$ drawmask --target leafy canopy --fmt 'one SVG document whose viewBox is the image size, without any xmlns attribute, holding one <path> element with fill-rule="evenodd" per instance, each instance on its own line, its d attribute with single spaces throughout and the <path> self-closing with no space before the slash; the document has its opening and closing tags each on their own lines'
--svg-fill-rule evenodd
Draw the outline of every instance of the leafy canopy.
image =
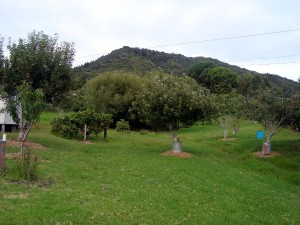
<svg viewBox="0 0 300 225">
<path fill-rule="evenodd" d="M 85 110 L 87 111 L 82 111 L 74 113 L 67 114 L 62 117 L 54 119 L 51 124 L 52 126 L 51 132 L 57 136 L 69 139 L 79 139 L 83 138 L 85 124 L 88 130 L 88 134 L 94 134 L 96 135 L 100 133 L 104 130 L 107 129 L 112 122 L 112 115 L 108 114 L 100 113 L 96 112 L 93 110 Z"/>
<path fill-rule="evenodd" d="M 163 74 L 153 74 L 155 75 L 150 75 L 144 78 L 141 89 L 134 102 L 132 110 L 137 112 L 142 121 L 152 128 L 159 130 L 164 130 L 168 129 L 172 130 L 176 130 L 182 127 L 187 127 L 193 125 L 196 121 L 207 119 L 210 115 L 211 105 L 210 96 L 207 90 L 198 85 L 195 80 L 188 77 L 180 77 Z"/>
<path fill-rule="evenodd" d="M 99 111 L 106 113 L 112 114 L 115 120 L 120 120 L 118 119 L 124 118 L 128 119 L 129 115 L 128 111 L 130 108 L 135 97 L 140 90 L 141 86 L 141 77 L 132 73 L 123 73 L 125 72 L 108 72 L 100 75 L 88 81 L 86 85 L 85 92 L 85 102 L 88 109 Z"/>
<path fill-rule="evenodd" d="M 28 83 L 32 88 L 34 90 L 41 89 L 45 95 L 45 99 L 47 103 L 52 103 L 55 105 L 60 101 L 64 93 L 70 88 L 71 80 L 71 76 L 70 74 L 72 62 L 75 54 L 74 43 L 70 43 L 66 42 L 58 43 L 59 36 L 56 33 L 53 38 L 41 31 L 39 32 L 34 31 L 28 34 L 27 39 L 19 39 L 17 43 L 12 42 L 10 41 L 7 47 L 9 51 L 9 56 L 5 61 L 4 72 L 1 79 L 1 85 L 3 85 L 4 89 L 9 96 L 15 96 L 18 92 L 17 87 L 21 85 L 24 82 Z"/>
</svg>

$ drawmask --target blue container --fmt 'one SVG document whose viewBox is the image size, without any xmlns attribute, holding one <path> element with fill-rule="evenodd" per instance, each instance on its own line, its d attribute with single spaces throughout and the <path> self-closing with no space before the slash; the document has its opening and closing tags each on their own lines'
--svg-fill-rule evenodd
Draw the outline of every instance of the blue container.
<svg viewBox="0 0 300 225">
<path fill-rule="evenodd" d="M 262 131 L 257 131 L 256 134 L 257 139 L 264 139 L 264 132 Z"/>
</svg>

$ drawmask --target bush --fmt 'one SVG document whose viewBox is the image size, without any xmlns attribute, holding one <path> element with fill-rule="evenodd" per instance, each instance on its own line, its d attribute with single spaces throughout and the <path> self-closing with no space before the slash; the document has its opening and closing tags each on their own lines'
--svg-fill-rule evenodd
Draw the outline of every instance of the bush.
<svg viewBox="0 0 300 225">
<path fill-rule="evenodd" d="M 92 110 L 82 111 L 63 116 L 62 118 L 56 118 L 51 122 L 52 127 L 51 132 L 56 135 L 63 138 L 70 139 L 82 139 L 84 135 L 84 126 L 87 125 L 87 134 L 98 134 L 103 131 L 107 129 L 112 121 L 112 115 L 108 114 L 101 114 L 96 112 Z"/>
<path fill-rule="evenodd" d="M 124 119 L 119 120 L 121 121 L 117 121 L 116 126 L 117 133 L 118 132 L 123 132 L 121 133 L 125 132 L 129 132 L 130 128 L 129 122 L 124 120 Z"/>
<path fill-rule="evenodd" d="M 31 150 L 29 147 L 25 147 L 22 155 L 17 158 L 17 168 L 18 174 L 20 179 L 23 179 L 29 181 L 36 181 L 38 177 L 37 175 L 38 163 L 38 157 L 34 155 L 31 154 Z"/>
</svg>

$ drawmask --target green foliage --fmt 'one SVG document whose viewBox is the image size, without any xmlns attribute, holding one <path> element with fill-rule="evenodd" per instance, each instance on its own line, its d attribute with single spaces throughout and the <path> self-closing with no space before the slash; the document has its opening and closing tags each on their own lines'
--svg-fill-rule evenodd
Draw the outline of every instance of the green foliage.
<svg viewBox="0 0 300 225">
<path fill-rule="evenodd" d="M 4 38 L 0 36 L 0 80 L 2 79 L 3 79 L 4 67 L 4 57 L 3 46 Z M 2 91 L 2 87 L 0 87 L 0 91 Z M 0 85 L 2 82 L 0 81 Z"/>
<path fill-rule="evenodd" d="M 292 113 L 299 105 L 295 104 L 292 99 L 282 97 L 280 91 L 275 89 L 267 89 L 259 93 L 255 96 L 247 99 L 246 106 L 245 115 L 249 118 L 257 121 L 261 123 L 265 129 L 267 141 L 270 141 L 273 136 L 279 132 L 281 128 L 287 125 L 288 119 Z"/>
<path fill-rule="evenodd" d="M 117 132 L 123 132 L 121 133 L 125 132 L 129 132 L 130 130 L 130 128 L 129 121 L 125 121 L 124 119 L 119 120 L 121 121 L 117 121 L 116 126 L 116 127 Z"/>
<path fill-rule="evenodd" d="M 36 181 L 38 178 L 38 173 L 37 175 L 38 167 L 38 158 L 37 156 L 32 154 L 32 152 L 31 148 L 26 146 L 24 150 L 22 155 L 17 158 L 17 171 L 20 179 L 21 179 L 29 181 Z"/>
<path fill-rule="evenodd" d="M 122 118 L 130 119 L 129 110 L 135 97 L 140 90 L 141 84 L 141 77 L 132 73 L 114 72 L 107 72 L 96 77 L 92 79 L 86 84 L 85 95 L 85 103 L 88 109 L 99 111 L 113 115 L 114 120 L 118 120 Z"/>
<path fill-rule="evenodd" d="M 289 97 L 293 95 L 297 92 L 297 82 L 291 80 L 277 75 L 266 73 L 268 74 L 263 74 L 264 77 L 267 78 L 268 82 L 277 88 L 279 88 L 283 95 L 283 97 Z"/>
<path fill-rule="evenodd" d="M 194 64 L 190 67 L 188 71 L 188 75 L 196 80 L 200 83 L 204 82 L 204 81 L 201 76 L 202 73 L 207 70 L 207 69 L 217 67 L 215 66 L 217 65 L 210 61 L 205 61 L 201 62 L 198 62 Z"/>
<path fill-rule="evenodd" d="M 225 94 L 220 94 L 216 96 L 215 95 L 216 113 L 217 118 L 219 118 L 221 124 L 224 129 L 224 139 L 227 139 L 228 135 L 228 130 L 229 126 L 232 126 L 233 133 L 237 133 L 239 129 L 239 118 L 241 118 L 244 114 L 245 102 L 245 98 L 241 95 L 236 92 L 237 91 L 232 91 L 232 92 Z"/>
<path fill-rule="evenodd" d="M 33 90 L 42 89 L 45 95 L 46 102 L 56 105 L 62 98 L 64 93 L 70 88 L 71 80 L 70 72 L 71 70 L 71 66 L 75 53 L 74 44 L 72 43 L 63 42 L 59 44 L 57 39 L 59 38 L 57 34 L 53 37 L 47 35 L 43 32 L 38 32 L 34 31 L 29 33 L 27 39 L 19 39 L 18 43 L 9 43 L 7 47 L 9 51 L 9 57 L 5 61 L 5 68 L 4 75 L 1 80 L 1 84 L 9 96 L 15 96 L 18 92 L 16 88 L 24 82 L 30 84 Z"/>
<path fill-rule="evenodd" d="M 202 62 L 211 62 L 220 67 L 225 67 L 230 69 L 239 75 L 243 75 L 252 72 L 246 69 L 242 68 L 222 62 L 216 59 L 203 57 L 188 57 L 178 54 L 172 54 L 146 49 L 125 47 L 112 51 L 110 54 L 103 56 L 94 61 L 88 62 L 81 66 L 74 68 L 74 75 L 75 79 L 78 84 L 78 87 L 85 84 L 85 82 L 96 75 L 110 71 L 122 71 L 131 73 L 135 73 L 140 75 L 144 75 L 154 70 L 160 70 L 164 73 L 180 76 L 189 74 L 189 69 L 195 64 Z M 286 94 L 297 88 L 296 82 L 276 75 L 265 74 L 262 76 L 266 77 L 269 82 L 282 89 Z"/>
<path fill-rule="evenodd" d="M 65 93 L 64 97 L 60 103 L 58 108 L 63 110 L 66 112 L 75 112 L 82 111 L 86 110 L 85 93 L 85 91 L 84 87 L 81 88 L 77 90 L 71 91 Z"/>
<path fill-rule="evenodd" d="M 242 76 L 239 76 L 237 82 L 237 87 L 238 93 L 239 93 L 246 97 L 250 97 L 254 96 L 260 92 L 262 92 L 267 89 L 271 87 L 271 85 L 267 78 L 257 73 L 249 73 Z"/>
<path fill-rule="evenodd" d="M 299 84 L 299 89 L 298 93 L 297 93 L 291 98 L 292 112 L 290 112 L 290 116 L 287 119 L 286 124 L 290 125 L 291 127 L 299 132 L 300 130 L 300 86 Z M 300 85 L 300 82 L 299 83 Z"/>
<path fill-rule="evenodd" d="M 24 82 L 23 84 L 18 87 L 17 88 L 18 93 L 16 97 L 7 97 L 7 95 L 5 99 L 6 101 L 6 110 L 11 114 L 13 119 L 14 119 L 18 124 L 21 120 L 23 124 L 27 122 L 34 124 L 38 121 L 39 117 L 42 112 L 46 107 L 46 103 L 44 101 L 44 94 L 41 89 L 33 90 L 32 88 L 29 84 Z"/>
<path fill-rule="evenodd" d="M 17 102 L 20 103 L 15 105 L 20 105 L 21 109 L 21 118 L 23 122 L 31 122 L 36 123 L 38 120 L 40 115 L 46 107 L 45 98 L 43 91 L 40 89 L 33 90 L 31 86 L 26 83 L 23 83 L 19 88 L 18 86 L 18 91 Z"/>
<path fill-rule="evenodd" d="M 217 114 L 216 115 L 217 117 L 228 116 L 236 117 L 238 118 L 243 116 L 244 114 L 245 101 L 246 101 L 244 97 L 236 92 L 237 91 L 231 91 L 233 92 L 222 94 L 216 95 L 214 99 L 214 103 L 216 104 L 216 110 Z"/>
<path fill-rule="evenodd" d="M 147 49 L 133 48 L 125 46 L 123 48 L 112 51 L 110 54 L 103 56 L 96 60 L 84 64 L 84 65 L 74 68 L 75 77 L 79 77 L 82 83 L 86 83 L 85 82 L 86 77 L 88 79 L 100 73 L 111 71 L 121 71 L 133 73 L 136 73 L 140 75 L 145 75 L 150 72 L 154 70 L 162 70 L 164 73 L 176 75 L 178 76 L 187 75 L 190 67 L 194 64 L 198 62 L 212 62 L 218 66 L 222 66 L 230 68 L 239 74 L 243 74 L 247 72 L 247 70 L 236 66 L 233 66 L 215 59 L 203 57 L 186 57 L 180 54 L 171 54 Z"/>
<path fill-rule="evenodd" d="M 212 67 L 214 68 L 209 68 L 207 69 L 201 74 L 199 79 L 203 82 L 204 86 L 205 86 L 213 93 L 221 94 L 224 93 L 229 93 L 234 89 L 237 87 L 237 80 L 238 76 L 235 72 L 228 68 L 222 67 Z"/>
<path fill-rule="evenodd" d="M 69 139 L 82 139 L 84 131 L 84 127 L 86 124 L 88 131 L 88 135 L 93 134 L 97 135 L 98 134 L 109 127 L 112 122 L 112 115 L 103 113 L 101 114 L 96 112 L 92 110 L 85 111 L 81 111 L 69 114 L 61 118 L 56 118 L 51 122 L 52 128 L 51 132 L 57 136 Z"/>
<path fill-rule="evenodd" d="M 10 114 L 12 116 L 13 120 L 20 124 L 20 132 L 19 136 L 18 141 L 24 143 L 31 129 L 32 125 L 38 121 L 41 114 L 46 107 L 45 98 L 43 91 L 39 89 L 34 90 L 28 83 L 25 82 L 17 88 L 18 93 L 16 97 L 11 97 L 5 96 L 6 109 Z M 22 145 L 21 152 L 22 152 L 23 147 Z"/>
<path fill-rule="evenodd" d="M 210 115 L 211 105 L 211 99 L 207 92 L 207 90 L 199 86 L 193 78 L 185 77 L 179 77 L 163 74 L 157 74 L 155 75 L 147 76 L 143 82 L 141 90 L 133 104 L 133 111 L 136 111 L 141 119 L 145 123 L 153 129 L 162 130 L 170 129 L 175 131 L 181 127 L 186 127 L 191 126 L 194 122 L 207 119 Z"/>
<path fill-rule="evenodd" d="M 52 133 L 60 137 L 68 139 L 82 139 L 83 135 L 83 129 L 82 127 L 80 128 L 77 127 L 75 121 L 74 123 L 70 116 L 66 115 L 62 118 L 54 118 L 52 122 L 51 123 L 52 127 L 51 132 Z"/>
</svg>

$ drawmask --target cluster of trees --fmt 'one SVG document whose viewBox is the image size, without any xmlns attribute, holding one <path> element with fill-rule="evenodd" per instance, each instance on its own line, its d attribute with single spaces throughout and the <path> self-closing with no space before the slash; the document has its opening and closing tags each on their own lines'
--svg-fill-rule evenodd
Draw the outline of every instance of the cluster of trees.
<svg viewBox="0 0 300 225">
<path fill-rule="evenodd" d="M 262 123 L 265 129 L 267 142 L 270 144 L 272 137 L 284 126 L 292 126 L 299 130 L 299 116 L 300 108 L 299 93 L 300 89 L 296 92 L 291 92 L 288 96 L 286 91 L 279 88 L 269 83 L 267 79 L 259 74 L 255 73 L 239 76 L 229 69 L 227 68 L 218 67 L 210 62 L 201 62 L 193 65 L 189 70 L 189 76 L 193 77 L 201 85 L 211 90 L 211 93 L 216 93 L 217 107 L 219 108 L 218 112 L 224 127 L 224 138 L 227 138 L 227 123 L 230 118 L 234 117 L 238 118 L 241 117 Z"/>
<path fill-rule="evenodd" d="M 29 33 L 26 39 L 20 38 L 17 43 L 9 41 L 7 47 L 9 54 L 6 58 L 3 52 L 3 38 L 0 38 L 0 92 L 1 97 L 6 103 L 6 109 L 12 116 L 15 121 L 21 124 L 20 134 L 18 140 L 24 143 L 29 132 L 33 124 L 38 120 L 41 113 L 49 104 L 53 107 L 59 107 L 66 91 L 71 88 L 72 81 L 71 70 L 72 63 L 75 53 L 74 44 L 66 42 L 58 43 L 59 36 L 57 34 L 52 37 L 42 32 L 33 31 L 32 33 Z M 21 150 L 24 148 L 22 144 Z"/>
<path fill-rule="evenodd" d="M 228 124 L 231 118 L 243 117 L 261 122 L 265 127 L 268 142 L 277 133 L 282 126 L 292 124 L 299 128 L 299 99 L 294 93 L 289 95 L 268 82 L 266 78 L 256 73 L 246 74 L 240 76 L 231 69 L 219 66 L 210 61 L 201 61 L 191 66 L 187 73 L 188 76 L 178 76 L 167 74 L 164 68 L 141 74 L 137 71 L 125 72 L 120 71 L 103 73 L 96 76 L 83 85 L 72 76 L 71 67 L 75 51 L 73 43 L 62 42 L 58 44 L 58 35 L 52 37 L 40 32 L 34 32 L 28 35 L 27 39 L 19 39 L 18 43 L 9 43 L 7 47 L 10 54 L 6 59 L 3 54 L 3 39 L 0 39 L 0 75 L 1 95 L 7 103 L 7 108 L 15 118 L 23 120 L 20 139 L 24 141 L 33 123 L 37 121 L 41 111 L 45 109 L 46 104 L 56 107 L 79 112 L 63 118 L 57 119 L 53 124 L 53 132 L 59 135 L 65 135 L 61 131 L 67 126 L 68 134 L 76 136 L 82 133 L 85 124 L 88 128 L 89 133 L 98 133 L 117 121 L 129 121 L 130 125 L 126 126 L 135 128 L 143 126 L 156 130 L 168 130 L 172 132 L 174 141 L 178 140 L 176 132 L 179 128 L 190 126 L 199 121 L 210 121 L 220 117 L 224 130 L 224 139 L 228 137 Z M 166 59 L 163 54 L 158 57 L 157 52 L 151 52 L 144 50 L 136 50 L 142 57 L 151 57 L 152 61 L 164 61 L 175 69 L 179 63 L 171 61 L 172 57 L 185 59 L 176 55 Z M 134 55 L 129 55 L 125 52 L 120 59 L 128 58 L 135 60 Z M 103 125 L 103 119 L 102 115 L 107 115 L 106 125 Z M 235 124 L 235 128 L 237 131 L 239 125 Z M 95 118 L 91 119 L 91 111 Z M 34 116 L 26 117 L 27 113 Z M 70 134 L 73 129 L 76 134 Z M 72 87 L 77 90 L 69 91 Z"/>
</svg>

